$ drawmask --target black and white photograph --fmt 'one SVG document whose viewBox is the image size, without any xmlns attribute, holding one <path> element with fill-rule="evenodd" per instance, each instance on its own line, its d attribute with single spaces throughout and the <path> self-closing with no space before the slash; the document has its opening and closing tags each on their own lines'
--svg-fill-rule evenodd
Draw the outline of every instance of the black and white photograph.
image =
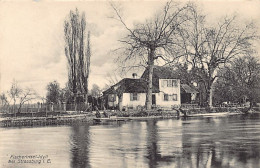
<svg viewBox="0 0 260 168">
<path fill-rule="evenodd" d="M 255 0 L 142 0 L 119 0 L 113 1 L 93 0 L 0 0 L 0 168 L 260 168 L 260 0 Z"/>
</svg>

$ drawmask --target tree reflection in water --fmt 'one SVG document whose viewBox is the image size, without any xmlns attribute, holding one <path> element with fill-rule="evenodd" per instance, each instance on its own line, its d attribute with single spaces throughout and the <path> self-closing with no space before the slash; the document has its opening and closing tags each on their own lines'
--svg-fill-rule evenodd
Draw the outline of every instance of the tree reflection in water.
<svg viewBox="0 0 260 168">
<path fill-rule="evenodd" d="M 257 143 L 257 135 L 259 138 L 259 123 L 257 123 L 257 120 L 250 120 L 250 118 L 245 119 L 238 116 L 230 116 L 230 117 L 218 119 L 210 118 L 205 119 L 187 126 L 188 125 L 183 125 L 183 152 L 182 167 L 198 167 L 196 168 L 205 167 L 217 168 L 222 167 L 258 167 L 260 164 L 259 160 L 260 154 L 259 156 L 260 146 L 258 141 Z M 259 115 L 252 118 L 259 118 Z"/>
<path fill-rule="evenodd" d="M 11 165 L 6 161 L 10 158 L 10 154 L 26 155 L 31 154 L 48 154 L 52 162 L 51 167 L 96 168 L 104 167 L 119 168 L 130 168 L 134 167 L 151 168 L 210 168 L 258 168 L 260 164 L 260 113 L 255 114 L 227 116 L 224 117 L 194 118 L 183 120 L 170 119 L 142 121 L 131 121 L 129 122 L 94 125 L 89 126 L 85 123 L 79 125 L 52 127 L 30 128 L 12 129 L 14 128 L 1 129 L 1 134 L 0 153 L 5 154 L 0 156 L 2 167 L 7 167 Z M 12 167 L 21 167 L 21 165 L 17 164 Z M 25 167 L 36 167 L 29 164 Z"/>
<path fill-rule="evenodd" d="M 260 144 L 259 140 L 260 134 L 259 130 L 260 126 L 259 119 L 259 114 L 253 117 L 249 116 L 242 116 L 237 116 L 223 117 L 219 118 L 215 117 L 207 118 L 196 118 L 184 120 L 160 120 L 138 121 L 128 122 L 120 124 L 90 126 L 72 126 L 71 137 L 71 167 L 108 167 L 139 167 L 162 168 L 168 167 L 185 168 L 209 168 L 230 167 L 234 168 L 241 167 L 250 167 L 254 168 L 259 166 L 260 150 Z"/>
<path fill-rule="evenodd" d="M 152 121 L 147 121 L 147 157 L 149 160 L 149 167 L 151 168 L 155 168 L 157 165 L 157 161 L 159 160 L 160 156 L 158 153 L 157 144 L 158 139 L 157 130 L 156 121 L 154 120 L 150 120 Z"/>
<path fill-rule="evenodd" d="M 71 127 L 72 131 L 71 138 L 71 167 L 76 168 L 87 168 L 91 167 L 89 161 L 89 150 L 90 140 L 89 129 L 89 125 L 75 125 Z"/>
<path fill-rule="evenodd" d="M 170 155 L 163 155 L 162 152 L 158 146 L 159 146 L 158 142 L 162 141 L 161 140 L 160 138 L 164 138 L 165 137 L 160 137 L 160 131 L 158 131 L 158 121 L 154 120 L 150 120 L 148 121 L 147 122 L 147 154 L 148 164 L 150 168 L 162 167 L 169 166 L 173 161 L 174 163 L 175 156 L 173 153 Z M 174 137 L 173 135 L 171 141 L 175 141 Z M 170 148 L 174 149 L 174 146 L 170 146 Z M 171 135 L 170 131 L 168 135 L 170 135 L 171 137 Z M 169 152 L 170 151 L 172 150 L 168 148 Z M 169 144 L 167 141 L 166 144 Z M 169 130 L 172 131 L 174 130 Z"/>
</svg>

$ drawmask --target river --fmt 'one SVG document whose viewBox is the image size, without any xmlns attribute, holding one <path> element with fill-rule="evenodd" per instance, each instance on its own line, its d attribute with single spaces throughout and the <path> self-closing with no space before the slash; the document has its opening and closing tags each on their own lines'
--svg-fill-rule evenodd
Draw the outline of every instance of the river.
<svg viewBox="0 0 260 168">
<path fill-rule="evenodd" d="M 0 167 L 28 168 L 41 167 L 55 168 L 62 167 L 82 168 L 86 167 L 97 168 L 156 168 L 164 168 L 168 167 L 173 168 L 193 168 L 208 167 L 217 168 L 222 167 L 245 168 L 258 168 L 260 164 L 260 113 L 245 115 L 236 115 L 221 117 L 206 117 L 183 119 L 172 119 L 141 121 L 132 121 L 119 123 L 101 124 L 94 125 L 84 124 L 68 126 L 57 126 L 29 128 L 0 128 Z"/>
</svg>

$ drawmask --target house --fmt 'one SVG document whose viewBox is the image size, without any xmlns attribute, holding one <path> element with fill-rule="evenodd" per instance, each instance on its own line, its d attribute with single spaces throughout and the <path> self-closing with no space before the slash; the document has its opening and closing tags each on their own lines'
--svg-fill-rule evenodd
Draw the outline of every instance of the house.
<svg viewBox="0 0 260 168">
<path fill-rule="evenodd" d="M 196 94 L 197 92 L 191 88 L 188 88 L 188 85 L 181 89 L 180 78 L 179 80 L 178 74 L 174 73 L 172 69 L 168 67 L 154 66 L 153 71 L 153 78 L 152 83 L 153 81 L 152 94 L 152 106 L 158 106 L 162 108 L 171 108 L 175 105 L 177 107 L 181 105 L 181 91 L 187 97 L 182 99 L 186 102 L 191 101 L 191 98 L 188 98 L 188 96 L 194 93 Z M 105 100 L 105 104 L 106 108 L 133 109 L 143 106 L 145 106 L 147 88 L 148 70 L 146 69 L 142 75 L 141 78 L 137 78 L 135 73 L 132 78 L 125 78 L 120 81 L 105 91 L 103 93 Z"/>
<path fill-rule="evenodd" d="M 144 106 L 145 104 L 147 86 L 146 81 L 143 79 L 129 78 L 124 78 L 116 84 L 110 87 L 110 88 L 103 92 L 103 95 L 105 99 L 105 107 L 108 108 L 117 108 L 122 109 L 123 107 L 126 108 L 133 108 L 139 106 Z"/>
</svg>

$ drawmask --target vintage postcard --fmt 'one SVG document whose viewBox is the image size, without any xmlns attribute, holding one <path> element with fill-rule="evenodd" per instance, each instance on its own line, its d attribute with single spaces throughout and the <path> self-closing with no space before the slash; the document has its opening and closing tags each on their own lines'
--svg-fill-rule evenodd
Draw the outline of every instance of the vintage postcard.
<svg viewBox="0 0 260 168">
<path fill-rule="evenodd" d="M 195 1 L 155 0 L 114 1 L 48 0 L 0 0 L 0 168 L 145 168 L 193 168 L 260 167 L 260 161 L 260 39 L 260 0 L 232 0 L 224 1 L 199 0 Z"/>
</svg>

